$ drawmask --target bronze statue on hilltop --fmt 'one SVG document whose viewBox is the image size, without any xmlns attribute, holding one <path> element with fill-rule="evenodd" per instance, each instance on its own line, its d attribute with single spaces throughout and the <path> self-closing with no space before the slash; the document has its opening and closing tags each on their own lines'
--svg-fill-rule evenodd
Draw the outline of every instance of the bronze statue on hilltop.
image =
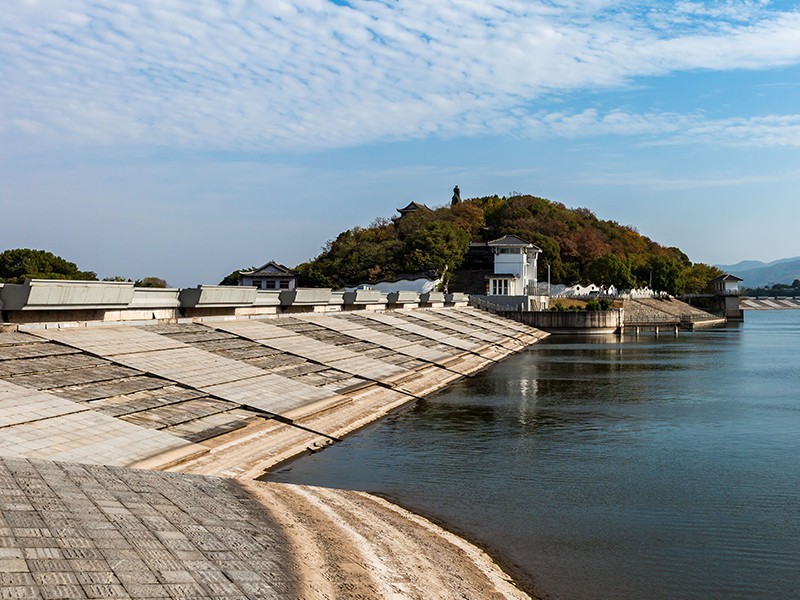
<svg viewBox="0 0 800 600">
<path fill-rule="evenodd" d="M 460 190 L 459 186 L 457 185 L 456 185 L 453 190 L 453 194 L 451 203 L 451 207 L 457 204 L 461 201 Z"/>
</svg>

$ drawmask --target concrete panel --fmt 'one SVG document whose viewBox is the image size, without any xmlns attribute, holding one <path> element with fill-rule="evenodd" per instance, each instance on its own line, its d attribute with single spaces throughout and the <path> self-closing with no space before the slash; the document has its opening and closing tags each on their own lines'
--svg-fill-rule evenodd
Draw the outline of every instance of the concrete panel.
<svg viewBox="0 0 800 600">
<path fill-rule="evenodd" d="M 396 316 L 388 314 L 376 314 L 364 313 L 362 316 L 366 317 L 407 332 L 413 333 L 425 338 L 430 339 L 445 345 L 464 350 L 471 351 L 475 351 L 481 348 L 482 344 L 478 342 L 466 340 L 456 336 L 433 330 L 429 327 L 422 325 L 418 325 Z"/>
<path fill-rule="evenodd" d="M 486 323 L 490 328 L 494 325 L 498 325 L 521 333 L 533 334 L 539 332 L 535 328 L 522 324 L 507 318 L 498 316 L 494 314 L 471 307 L 465 307 L 454 309 L 455 314 L 459 315 L 459 318 L 467 318 L 480 321 Z"/>
<path fill-rule="evenodd" d="M 101 309 L 118 309 L 127 307 L 134 295 L 133 282 L 74 281 L 31 279 L 22 284 L 5 284 L 0 292 L 2 295 L 3 309 L 8 311 L 25 310 L 78 310 Z"/>
<path fill-rule="evenodd" d="M 292 583 L 297 577 L 286 536 L 259 500 L 235 481 L 163 473 L 126 468 L 7 458 L 0 460 L 0 475 L 4 489 L 15 501 L 5 516 L 14 519 L 15 527 L 4 526 L 3 547 L 0 553 L 2 598 L 238 598 L 299 598 L 298 588 Z"/>
<path fill-rule="evenodd" d="M 128 308 L 135 309 L 150 308 L 154 309 L 171 308 L 177 308 L 180 306 L 179 295 L 181 290 L 177 288 L 134 288 L 134 294 Z"/>
<path fill-rule="evenodd" d="M 174 349 L 186 347 L 182 342 L 129 326 L 121 327 L 107 327 L 80 327 L 60 329 L 31 330 L 31 334 L 42 338 L 56 341 L 97 355 L 113 357 L 117 355 L 150 351 Z"/>
<path fill-rule="evenodd" d="M 215 286 L 201 285 L 195 288 L 188 288 L 180 291 L 180 302 L 182 307 L 191 308 L 199 308 L 249 306 L 255 303 L 257 295 L 257 289 L 253 287 L 239 286 Z"/>
<path fill-rule="evenodd" d="M 357 339 L 369 342 L 403 355 L 435 363 L 441 363 L 452 359 L 459 351 L 444 352 L 440 349 L 430 348 L 391 334 L 371 329 L 357 322 L 353 322 L 331 316 L 315 317 L 309 316 L 304 319 L 338 332 L 346 334 Z"/>
<path fill-rule="evenodd" d="M 331 291 L 331 297 L 329 301 L 329 305 L 336 306 L 340 306 L 344 304 L 344 291 Z"/>
<path fill-rule="evenodd" d="M 389 304 L 416 304 L 420 302 L 420 294 L 412 291 L 396 291 L 394 292 L 390 292 L 387 296 Z"/>
<path fill-rule="evenodd" d="M 38 458 L 94 464 L 127 465 L 160 454 L 176 452 L 180 455 L 188 455 L 206 451 L 202 447 L 162 431 L 142 428 L 118 419 L 89 410 L 79 404 L 47 394 L 0 381 L 0 456 Z"/>
<path fill-rule="evenodd" d="M 45 393 L 12 384 L 0 379 L 0 430 L 5 427 L 54 417 L 89 410 L 86 406 Z"/>
<path fill-rule="evenodd" d="M 349 305 L 376 304 L 388 302 L 385 294 L 376 290 L 355 290 L 357 291 L 345 292 L 344 295 L 344 304 Z"/>
<path fill-rule="evenodd" d="M 237 404 L 246 404 L 273 413 L 279 410 L 292 410 L 324 400 L 336 401 L 339 397 L 335 393 L 277 375 L 268 374 L 260 368 L 194 347 L 172 338 L 133 327 L 95 327 L 57 330 L 45 330 L 35 333 L 50 339 L 107 357 L 122 365 L 197 389 Z M 259 325 L 255 320 L 230 323 L 235 326 Z M 286 332 L 304 340 L 302 336 Z"/>
<path fill-rule="evenodd" d="M 342 397 L 317 387 L 309 385 L 276 375 L 266 373 L 253 378 L 242 380 L 238 380 L 206 387 L 205 391 L 216 396 L 223 397 L 230 401 L 254 407 L 269 413 L 283 415 L 320 402 L 328 402 L 337 403 L 345 400 Z"/>
<path fill-rule="evenodd" d="M 445 302 L 452 304 L 461 304 L 469 302 L 469 295 L 461 292 L 456 292 L 454 293 L 445 294 Z"/>
<path fill-rule="evenodd" d="M 440 303 L 445 303 L 445 297 L 444 293 L 440 292 L 428 292 L 420 295 L 420 301 L 427 304 Z"/>
<path fill-rule="evenodd" d="M 257 290 L 256 299 L 253 306 L 280 306 L 280 291 Z"/>
<path fill-rule="evenodd" d="M 463 324 L 443 316 L 435 311 L 420 311 L 409 311 L 397 312 L 407 318 L 414 319 L 439 326 L 460 334 L 487 342 L 492 343 L 499 343 L 504 340 L 504 336 L 484 330 L 477 329 L 473 326 Z"/>
<path fill-rule="evenodd" d="M 331 289 L 325 288 L 298 288 L 294 290 L 285 290 L 280 292 L 280 301 L 282 306 L 299 305 L 326 305 L 331 301 L 332 295 Z"/>
<path fill-rule="evenodd" d="M 268 323 L 252 320 L 245 323 L 224 323 L 216 325 L 217 328 L 242 336 L 272 348 L 358 376 L 377 381 L 388 381 L 394 378 L 410 375 L 412 371 L 374 359 L 367 357 L 346 348 L 323 342 L 289 331 Z"/>
<path fill-rule="evenodd" d="M 302 337 L 295 332 L 276 325 L 269 321 L 253 319 L 245 321 L 232 321 L 220 323 L 208 323 L 207 325 L 212 326 L 216 329 L 223 331 L 258 342 L 265 340 L 287 337 Z"/>
</svg>

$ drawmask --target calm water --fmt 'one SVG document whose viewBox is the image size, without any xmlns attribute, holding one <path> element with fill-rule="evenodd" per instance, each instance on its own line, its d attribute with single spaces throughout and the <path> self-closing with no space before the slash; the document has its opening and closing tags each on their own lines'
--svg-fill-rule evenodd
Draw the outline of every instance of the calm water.
<svg viewBox="0 0 800 600">
<path fill-rule="evenodd" d="M 361 431 L 321 453 L 293 462 L 269 479 L 378 492 L 438 520 L 483 545 L 530 576 L 540 594 L 557 599 L 800 599 L 800 311 L 747 311 L 745 324 L 707 331 L 669 335 L 581 340 L 554 338 Z"/>
</svg>

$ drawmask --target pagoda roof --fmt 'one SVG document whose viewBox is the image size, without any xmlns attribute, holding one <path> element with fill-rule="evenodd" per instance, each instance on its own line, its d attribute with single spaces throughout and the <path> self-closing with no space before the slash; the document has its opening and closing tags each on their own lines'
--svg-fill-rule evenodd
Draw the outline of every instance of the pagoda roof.
<svg viewBox="0 0 800 600">
<path fill-rule="evenodd" d="M 395 209 L 402 215 L 419 210 L 431 211 L 431 209 L 425 205 L 412 201 L 406 207 Z"/>
</svg>

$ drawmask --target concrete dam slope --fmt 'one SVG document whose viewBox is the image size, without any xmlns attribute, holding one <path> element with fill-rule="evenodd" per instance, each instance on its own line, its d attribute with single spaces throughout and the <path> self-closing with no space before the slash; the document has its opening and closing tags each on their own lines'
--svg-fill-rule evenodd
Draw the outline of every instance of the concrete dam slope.
<svg viewBox="0 0 800 600">
<path fill-rule="evenodd" d="M 624 304 L 624 323 L 626 327 L 646 326 L 654 324 L 670 325 L 688 325 L 692 327 L 709 326 L 724 323 L 725 319 L 702 310 L 672 297 L 665 298 L 647 298 L 625 299 Z"/>
<path fill-rule="evenodd" d="M 0 499 L 2 505 L 0 568 L 3 586 L 21 597 L 222 597 L 383 598 L 526 597 L 491 560 L 477 548 L 421 518 L 368 494 L 251 481 L 269 468 L 300 453 L 317 450 L 398 407 L 477 372 L 547 336 L 539 330 L 467 307 L 382 311 L 361 310 L 323 314 L 301 313 L 263 318 L 199 318 L 168 322 L 103 323 L 77 327 L 26 325 L 0 335 Z"/>
<path fill-rule="evenodd" d="M 800 309 L 800 299 L 792 297 L 772 298 L 762 298 L 742 297 L 740 303 L 741 308 L 747 310 L 777 310 Z"/>
</svg>

